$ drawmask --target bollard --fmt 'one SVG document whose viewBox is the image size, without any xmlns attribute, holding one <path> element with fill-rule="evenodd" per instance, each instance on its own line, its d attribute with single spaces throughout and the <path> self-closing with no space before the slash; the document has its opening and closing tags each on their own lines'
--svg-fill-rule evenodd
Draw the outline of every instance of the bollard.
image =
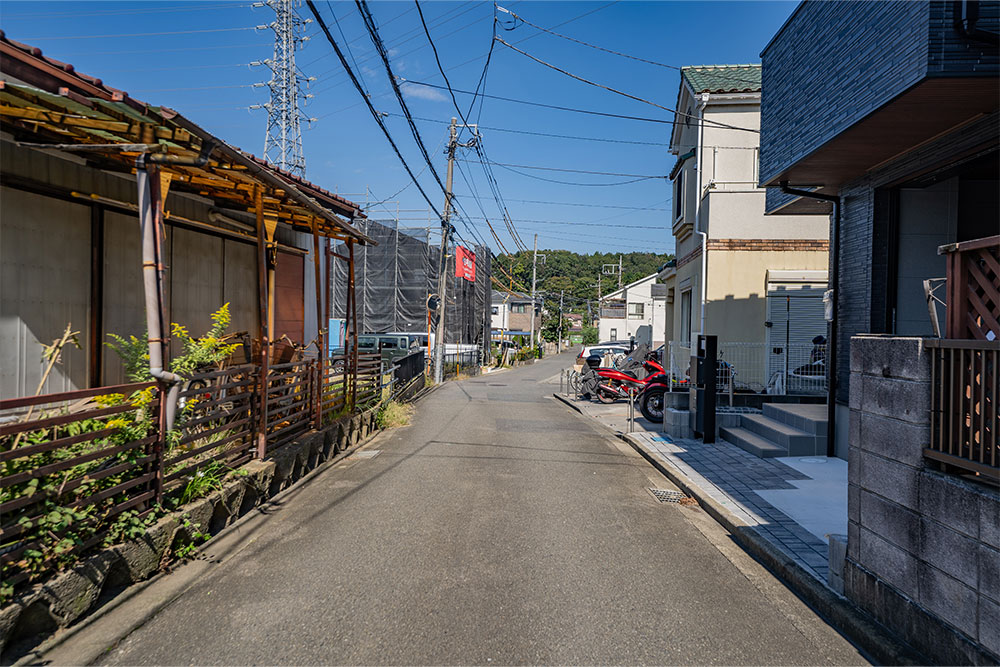
<svg viewBox="0 0 1000 667">
<path fill-rule="evenodd" d="M 634 402 L 633 389 L 629 387 L 629 433 L 634 432 Z"/>
</svg>

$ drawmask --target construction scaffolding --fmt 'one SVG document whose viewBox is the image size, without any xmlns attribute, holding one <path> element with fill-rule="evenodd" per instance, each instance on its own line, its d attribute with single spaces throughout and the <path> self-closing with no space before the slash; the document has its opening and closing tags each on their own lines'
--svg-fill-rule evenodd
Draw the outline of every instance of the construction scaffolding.
<svg viewBox="0 0 1000 667">
<path fill-rule="evenodd" d="M 377 246 L 355 247 L 357 316 L 359 332 L 368 333 L 404 332 L 409 333 L 428 333 L 427 298 L 438 293 L 438 275 L 440 267 L 440 228 L 433 224 L 422 227 L 402 227 L 396 219 L 357 221 L 357 228 L 377 242 Z M 490 295 L 491 251 L 487 246 L 476 245 L 469 249 L 475 253 L 475 282 L 455 277 L 454 250 L 449 251 L 447 275 L 450 281 L 447 291 L 445 342 L 449 344 L 483 345 L 489 340 L 490 324 Z M 331 276 L 332 318 L 340 320 L 345 319 L 347 271 L 343 263 L 336 263 Z M 343 255 L 347 249 L 342 244 L 334 249 L 334 253 Z"/>
</svg>

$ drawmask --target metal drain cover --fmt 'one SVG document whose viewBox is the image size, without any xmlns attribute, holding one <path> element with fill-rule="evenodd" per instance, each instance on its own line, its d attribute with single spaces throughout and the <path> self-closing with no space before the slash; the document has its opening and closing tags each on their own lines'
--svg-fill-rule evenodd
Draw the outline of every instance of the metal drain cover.
<svg viewBox="0 0 1000 667">
<path fill-rule="evenodd" d="M 381 450 L 364 450 L 353 453 L 350 458 L 363 459 L 368 459 L 373 458 L 377 456 L 381 453 Z"/>
<path fill-rule="evenodd" d="M 688 498 L 684 493 L 677 491 L 653 488 L 648 488 L 648 490 L 660 503 L 679 503 Z"/>
</svg>

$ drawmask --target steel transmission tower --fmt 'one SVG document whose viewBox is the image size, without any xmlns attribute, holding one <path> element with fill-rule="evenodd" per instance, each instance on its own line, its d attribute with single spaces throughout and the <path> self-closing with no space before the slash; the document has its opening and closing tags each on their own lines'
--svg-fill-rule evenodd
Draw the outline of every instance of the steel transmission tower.
<svg viewBox="0 0 1000 667">
<path fill-rule="evenodd" d="M 302 148 L 301 121 L 314 122 L 316 118 L 308 118 L 302 110 L 303 101 L 313 96 L 302 91 L 316 77 L 307 77 L 298 70 L 295 64 L 295 50 L 310 38 L 302 36 L 304 26 L 313 21 L 298 17 L 291 0 L 266 0 L 254 3 L 253 7 L 269 7 L 275 11 L 276 20 L 268 25 L 257 26 L 257 30 L 272 29 L 275 37 L 273 57 L 269 60 L 251 62 L 251 66 L 266 66 L 272 71 L 269 82 L 254 84 L 254 87 L 268 87 L 271 99 L 265 104 L 252 105 L 250 109 L 266 109 L 268 113 L 264 150 L 264 158 L 268 162 L 300 177 L 305 176 L 305 160 Z"/>
</svg>

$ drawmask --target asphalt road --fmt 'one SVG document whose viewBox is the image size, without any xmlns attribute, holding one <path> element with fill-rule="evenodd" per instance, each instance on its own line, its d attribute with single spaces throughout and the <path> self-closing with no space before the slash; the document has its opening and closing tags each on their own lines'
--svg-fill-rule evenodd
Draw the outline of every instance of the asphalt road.
<svg viewBox="0 0 1000 667">
<path fill-rule="evenodd" d="M 273 508 L 270 517 L 239 552 L 198 578 L 196 585 L 102 657 L 108 665 L 236 664 L 853 664 L 864 662 L 857 650 L 743 552 L 699 509 L 655 502 L 647 487 L 671 488 L 668 482 L 628 447 L 550 397 L 569 354 L 516 370 L 445 384 L 420 403 L 412 425 L 383 434 L 367 448 L 374 457 L 349 459 L 312 477 Z"/>
</svg>

